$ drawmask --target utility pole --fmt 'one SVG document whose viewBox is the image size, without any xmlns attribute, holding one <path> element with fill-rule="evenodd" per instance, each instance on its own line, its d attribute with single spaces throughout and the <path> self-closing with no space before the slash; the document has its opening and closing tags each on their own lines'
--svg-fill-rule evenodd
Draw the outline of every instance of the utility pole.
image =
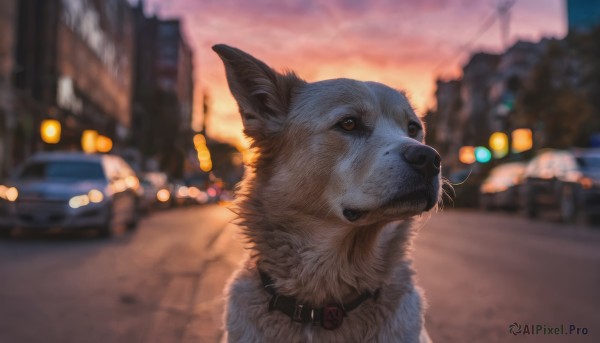
<svg viewBox="0 0 600 343">
<path fill-rule="evenodd" d="M 509 35 L 510 13 L 511 7 L 515 4 L 516 0 L 500 0 L 497 6 L 497 10 L 500 26 L 501 41 L 503 50 L 506 50 L 508 43 Z"/>
<path fill-rule="evenodd" d="M 208 119 L 210 115 L 211 110 L 211 106 L 210 101 L 211 101 L 210 96 L 207 90 L 206 89 L 203 93 L 203 109 L 202 128 L 201 133 L 205 135 L 206 137 L 206 131 L 208 123 Z"/>
</svg>

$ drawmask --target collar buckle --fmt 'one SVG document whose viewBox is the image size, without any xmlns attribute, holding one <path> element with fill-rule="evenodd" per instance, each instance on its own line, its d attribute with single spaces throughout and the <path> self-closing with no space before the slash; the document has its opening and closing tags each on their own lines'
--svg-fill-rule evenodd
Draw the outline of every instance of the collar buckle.
<svg viewBox="0 0 600 343">
<path fill-rule="evenodd" d="M 303 322 L 302 311 L 304 306 L 302 305 L 304 304 L 296 304 L 292 318 L 294 321 L 299 322 Z"/>
</svg>

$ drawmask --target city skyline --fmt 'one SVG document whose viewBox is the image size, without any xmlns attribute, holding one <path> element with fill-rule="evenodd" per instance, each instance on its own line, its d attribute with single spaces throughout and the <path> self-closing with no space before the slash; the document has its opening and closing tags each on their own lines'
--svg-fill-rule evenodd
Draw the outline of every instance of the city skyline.
<svg viewBox="0 0 600 343">
<path fill-rule="evenodd" d="M 195 128 L 200 128 L 203 92 L 208 92 L 212 114 L 208 124 L 208 134 L 217 139 L 235 143 L 242 142 L 241 124 L 235 103 L 226 85 L 224 71 L 218 58 L 210 48 L 213 44 L 224 43 L 243 49 L 278 70 L 292 69 L 308 81 L 344 77 L 382 82 L 406 91 L 419 115 L 434 106 L 435 81 L 437 77 L 447 78 L 460 76 L 462 66 L 473 51 L 502 52 L 499 21 L 490 18 L 495 14 L 498 1 L 445 0 L 429 0 L 417 2 L 346 0 L 327 2 L 290 0 L 271 4 L 266 1 L 247 2 L 239 1 L 201 1 L 178 0 L 167 3 L 150 0 L 146 2 L 147 12 L 156 13 L 162 18 L 182 17 L 184 31 L 195 52 L 196 85 L 194 107 Z M 544 37 L 562 38 L 567 32 L 564 0 L 544 1 L 520 0 L 511 9 L 509 45 L 518 40 L 536 41 Z"/>
</svg>

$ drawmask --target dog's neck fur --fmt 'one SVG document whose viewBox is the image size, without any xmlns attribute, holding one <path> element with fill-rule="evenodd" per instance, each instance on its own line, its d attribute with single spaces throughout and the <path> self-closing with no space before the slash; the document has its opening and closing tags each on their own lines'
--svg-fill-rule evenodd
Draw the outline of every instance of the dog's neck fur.
<svg viewBox="0 0 600 343">
<path fill-rule="evenodd" d="M 391 223 L 377 223 L 359 227 L 335 228 L 335 223 L 291 210 L 284 214 L 278 213 L 276 217 L 269 215 L 271 211 L 269 204 L 265 204 L 255 190 L 259 188 L 254 178 L 248 177 L 245 181 L 246 192 L 242 192 L 238 204 L 240 223 L 244 229 L 244 233 L 253 252 L 251 263 L 270 275 L 275 282 L 275 286 L 280 294 L 296 297 L 299 301 L 316 306 L 323 306 L 333 302 L 340 303 L 353 299 L 365 291 L 372 292 L 388 285 L 392 274 L 401 275 L 406 287 L 410 287 L 412 271 L 406 257 L 411 235 L 411 220 Z"/>
</svg>

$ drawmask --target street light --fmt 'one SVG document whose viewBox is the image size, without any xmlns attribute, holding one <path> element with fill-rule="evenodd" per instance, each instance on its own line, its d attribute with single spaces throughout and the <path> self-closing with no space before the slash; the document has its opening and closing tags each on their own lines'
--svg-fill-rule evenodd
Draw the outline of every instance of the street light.
<svg viewBox="0 0 600 343">
<path fill-rule="evenodd" d="M 464 146 L 459 149 L 459 161 L 464 164 L 472 164 L 476 162 L 475 155 L 475 148 L 472 146 Z"/>
<path fill-rule="evenodd" d="M 530 129 L 522 128 L 520 129 L 515 129 L 512 133 L 512 152 L 517 153 L 523 152 L 532 149 L 533 145 L 532 135 L 532 131 Z"/>
<path fill-rule="evenodd" d="M 95 130 L 84 130 L 82 134 L 81 142 L 82 150 L 87 153 L 95 153 L 97 150 L 97 144 L 98 132 Z"/>
<path fill-rule="evenodd" d="M 193 138 L 194 145 L 197 152 L 197 156 L 200 163 L 200 169 L 205 172 L 210 172 L 213 166 L 212 163 L 210 152 L 206 144 L 206 139 L 204 135 L 200 134 L 196 134 Z"/>
<path fill-rule="evenodd" d="M 199 146 L 206 145 L 206 141 L 205 136 L 199 133 L 195 135 L 194 135 L 193 139 L 194 145 L 197 149 Z"/>
<path fill-rule="evenodd" d="M 501 158 L 507 155 L 509 147 L 508 138 L 507 134 L 503 132 L 494 132 L 490 137 L 489 141 L 489 145 L 492 151 L 495 158 Z"/>
<path fill-rule="evenodd" d="M 112 141 L 109 137 L 101 135 L 98 135 L 98 136 L 96 140 L 96 149 L 97 151 L 102 153 L 106 153 L 110 152 L 113 146 L 113 142 Z"/>
<path fill-rule="evenodd" d="M 61 136 L 61 125 L 59 121 L 54 119 L 47 119 L 42 121 L 40 128 L 40 132 L 42 140 L 46 143 L 51 144 L 55 144 L 59 143 Z"/>
</svg>

